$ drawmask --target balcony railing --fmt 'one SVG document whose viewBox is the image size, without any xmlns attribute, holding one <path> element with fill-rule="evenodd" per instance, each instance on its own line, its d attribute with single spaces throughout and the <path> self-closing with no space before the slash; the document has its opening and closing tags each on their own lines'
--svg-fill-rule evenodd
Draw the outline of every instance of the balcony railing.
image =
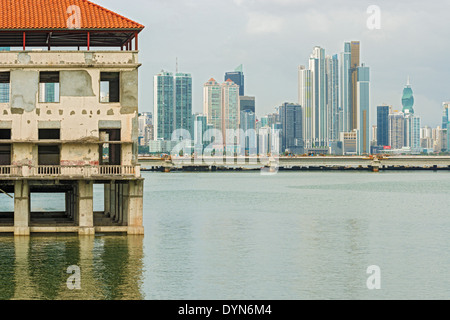
<svg viewBox="0 0 450 320">
<path fill-rule="evenodd" d="M 68 178 L 73 177 L 80 177 L 84 178 L 95 177 L 95 178 L 102 177 L 140 177 L 140 166 L 123 166 L 119 165 L 109 166 L 68 166 L 47 165 L 43 166 L 0 166 L 0 177 L 42 177 L 40 178 L 49 177 L 64 177 Z"/>
<path fill-rule="evenodd" d="M 0 166 L 0 176 L 20 176 L 21 174 L 21 167 L 15 166 Z"/>
</svg>

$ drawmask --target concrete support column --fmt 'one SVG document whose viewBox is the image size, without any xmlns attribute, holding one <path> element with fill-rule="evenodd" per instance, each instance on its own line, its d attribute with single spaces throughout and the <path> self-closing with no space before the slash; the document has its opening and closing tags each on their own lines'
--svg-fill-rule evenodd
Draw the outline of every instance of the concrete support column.
<svg viewBox="0 0 450 320">
<path fill-rule="evenodd" d="M 76 225 L 79 225 L 79 220 L 80 222 L 79 215 L 79 193 L 78 189 L 79 189 L 78 185 L 78 181 L 74 187 L 73 194 L 73 218 Z"/>
<path fill-rule="evenodd" d="M 118 213 L 116 221 L 119 223 L 122 223 L 123 219 L 123 184 L 119 184 L 117 185 L 118 195 Z"/>
<path fill-rule="evenodd" d="M 70 197 L 70 193 L 68 190 L 65 194 L 65 213 L 68 218 L 70 218 L 71 214 L 71 208 Z"/>
<path fill-rule="evenodd" d="M 116 214 L 117 207 L 116 204 L 116 185 L 115 183 L 111 183 L 110 186 L 110 218 L 113 219 L 115 218 Z"/>
<path fill-rule="evenodd" d="M 124 184 L 122 190 L 122 200 L 123 198 L 122 207 L 123 205 L 122 210 L 123 213 L 122 218 L 122 225 L 128 225 L 128 221 L 129 203 L 129 184 L 127 183 L 128 184 Z"/>
<path fill-rule="evenodd" d="M 144 235 L 143 218 L 143 200 L 144 184 L 143 180 L 129 181 L 129 187 L 127 200 L 128 204 L 128 211 L 127 215 L 128 223 L 128 234 L 139 235 Z"/>
<path fill-rule="evenodd" d="M 15 181 L 14 206 L 14 234 L 17 236 L 30 236 L 30 230 L 29 226 L 30 220 L 30 195 L 29 184 L 27 180 Z"/>
<path fill-rule="evenodd" d="M 94 235 L 95 233 L 94 223 L 93 202 L 93 181 L 78 181 L 78 207 L 79 229 L 79 235 Z"/>
<path fill-rule="evenodd" d="M 105 184 L 104 187 L 104 213 L 106 216 L 110 216 L 111 208 L 111 198 L 110 191 L 111 193 L 111 188 L 109 184 Z"/>
<path fill-rule="evenodd" d="M 119 220 L 120 212 L 121 209 L 120 204 L 120 184 L 115 183 L 115 206 L 116 210 L 115 211 L 115 215 L 113 220 L 116 222 L 120 221 Z"/>
</svg>

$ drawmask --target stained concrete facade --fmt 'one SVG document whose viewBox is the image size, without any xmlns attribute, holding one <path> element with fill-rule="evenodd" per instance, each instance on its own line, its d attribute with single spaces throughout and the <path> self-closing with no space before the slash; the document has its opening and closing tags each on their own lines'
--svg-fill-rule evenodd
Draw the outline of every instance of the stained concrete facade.
<svg viewBox="0 0 450 320">
<path fill-rule="evenodd" d="M 0 72 L 9 73 L 9 102 L 0 103 L 0 129 L 10 130 L 10 139 L 0 139 L 0 146 L 10 146 L 10 162 L 6 165 L 0 165 L 0 190 L 15 194 L 14 226 L 0 224 L 0 232 L 13 232 L 17 235 L 27 235 L 31 232 L 75 232 L 92 235 L 96 230 L 137 234 L 143 234 L 143 182 L 137 160 L 138 140 L 138 51 L 32 51 L 8 52 L 0 52 Z M 69 226 L 33 226 L 29 195 L 34 192 L 66 192 L 66 216 L 74 224 Z M 40 102 L 44 93 L 40 85 L 42 74 L 48 72 L 58 73 L 58 88 L 51 93 L 58 96 L 55 102 Z M 104 73 L 117 75 L 119 92 L 109 94 L 120 97 L 114 102 L 103 102 L 101 95 L 101 78 Z M 96 224 L 93 211 L 93 184 L 104 184 L 105 216 L 98 218 L 102 223 Z M 41 132 L 58 132 L 58 137 L 42 137 Z M 111 131 L 115 131 L 116 139 L 109 139 Z M 105 222 L 105 218 L 111 219 L 110 223 Z"/>
</svg>

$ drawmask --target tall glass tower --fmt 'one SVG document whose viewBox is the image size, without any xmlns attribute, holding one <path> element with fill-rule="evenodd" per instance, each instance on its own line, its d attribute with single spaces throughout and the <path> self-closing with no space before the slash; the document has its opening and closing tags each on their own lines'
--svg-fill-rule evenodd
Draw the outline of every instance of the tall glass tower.
<svg viewBox="0 0 450 320">
<path fill-rule="evenodd" d="M 312 73 L 313 81 L 313 143 L 315 147 L 323 147 L 328 145 L 328 123 L 327 102 L 326 77 L 325 54 L 325 49 L 319 47 L 315 47 L 310 58 L 310 69 Z"/>
<path fill-rule="evenodd" d="M 328 134 L 328 141 L 339 141 L 339 66 L 338 55 L 333 55 L 332 57 L 328 56 L 326 59 L 326 66 L 327 88 L 327 94 Z"/>
<path fill-rule="evenodd" d="M 226 72 L 224 80 L 225 82 L 229 79 L 239 86 L 239 96 L 245 96 L 245 79 L 243 71 L 243 67 L 244 66 L 240 65 L 232 72 Z"/>
<path fill-rule="evenodd" d="M 357 111 L 358 117 L 357 128 L 359 133 L 359 137 L 358 141 L 359 143 L 358 154 L 370 154 L 370 68 L 363 65 L 360 67 L 358 67 L 357 90 L 358 95 Z"/>
<path fill-rule="evenodd" d="M 409 113 L 414 114 L 414 108 L 413 110 L 414 103 L 414 99 L 413 92 L 411 87 L 409 77 L 407 83 L 407 84 L 403 91 L 402 101 L 403 109 L 403 113 Z"/>
<path fill-rule="evenodd" d="M 155 140 L 171 140 L 175 122 L 174 119 L 174 78 L 172 73 L 162 71 L 162 72 L 154 76 L 154 132 Z"/>
<path fill-rule="evenodd" d="M 175 109 L 174 113 L 175 119 L 175 129 L 184 129 L 190 132 L 192 123 L 192 78 L 190 74 L 184 73 L 177 73 L 175 76 Z"/>
<path fill-rule="evenodd" d="M 351 59 L 351 44 L 347 41 L 344 45 L 344 51 L 340 55 L 340 98 L 340 109 L 341 113 L 340 120 L 341 121 L 340 132 L 350 132 L 350 116 L 351 94 L 351 83 L 350 79 Z"/>
<path fill-rule="evenodd" d="M 299 66 L 298 70 L 299 88 L 299 103 L 302 107 L 303 125 L 303 136 L 305 148 L 312 148 L 314 143 L 313 136 L 314 110 L 313 107 L 313 95 L 314 91 L 313 84 L 313 76 L 311 70 L 305 68 L 305 66 Z"/>
<path fill-rule="evenodd" d="M 377 109 L 377 145 L 382 147 L 387 146 L 389 146 L 389 119 L 390 107 L 388 106 L 378 106 Z"/>
</svg>

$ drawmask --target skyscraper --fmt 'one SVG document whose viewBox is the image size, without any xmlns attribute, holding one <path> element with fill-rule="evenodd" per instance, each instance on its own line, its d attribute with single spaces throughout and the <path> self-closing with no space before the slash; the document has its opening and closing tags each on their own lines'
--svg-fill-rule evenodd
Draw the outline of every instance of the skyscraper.
<svg viewBox="0 0 450 320">
<path fill-rule="evenodd" d="M 370 71 L 369 67 L 364 66 L 358 67 L 357 98 L 358 96 L 357 112 L 358 116 L 357 129 L 359 133 L 359 137 L 358 142 L 359 142 L 358 153 L 361 154 L 370 154 Z"/>
<path fill-rule="evenodd" d="M 327 93 L 326 86 L 326 81 L 325 50 L 320 47 L 315 47 L 310 57 L 310 69 L 312 73 L 313 85 L 313 146 L 318 147 L 323 147 L 328 145 L 328 118 L 327 101 L 326 97 Z"/>
<path fill-rule="evenodd" d="M 404 119 L 405 117 L 404 134 L 404 144 L 403 142 L 404 147 L 412 148 L 413 146 L 414 125 L 413 125 L 416 120 L 414 120 L 414 99 L 413 92 L 411 87 L 409 77 L 407 83 L 403 91 L 402 100 Z"/>
<path fill-rule="evenodd" d="M 314 122 L 314 112 L 313 103 L 314 99 L 313 95 L 314 91 L 313 82 L 313 76 L 311 70 L 305 68 L 305 66 L 299 66 L 298 70 L 299 90 L 299 103 L 302 107 L 303 121 L 303 134 L 304 144 L 305 148 L 312 148 L 314 144 L 313 126 Z"/>
<path fill-rule="evenodd" d="M 302 121 L 302 108 L 299 104 L 284 103 L 279 109 L 280 118 L 282 127 L 281 140 L 282 152 L 285 152 L 287 150 L 295 154 L 303 154 L 304 152 L 303 136 Z"/>
<path fill-rule="evenodd" d="M 223 136 L 225 140 L 225 144 L 228 146 L 236 146 L 240 143 L 239 136 L 239 123 L 240 119 L 239 104 L 239 86 L 229 79 L 222 84 L 223 113 Z"/>
<path fill-rule="evenodd" d="M 360 41 L 353 41 L 350 43 L 351 57 L 350 73 L 351 87 L 351 103 L 349 109 L 349 114 L 350 124 L 349 131 L 357 129 L 358 123 L 358 113 L 357 109 L 358 103 L 358 67 L 360 67 Z"/>
<path fill-rule="evenodd" d="M 409 77 L 407 83 L 403 91 L 402 101 L 403 109 L 403 113 L 409 113 L 414 114 L 414 108 L 413 110 L 414 103 L 414 99 L 413 92 L 411 87 Z"/>
<path fill-rule="evenodd" d="M 204 105 L 203 112 L 207 117 L 208 124 L 210 124 L 214 129 L 219 130 L 222 134 L 223 122 L 222 93 L 222 86 L 215 79 L 211 78 L 204 86 Z"/>
<path fill-rule="evenodd" d="M 327 112 L 328 120 L 327 118 L 328 128 L 328 142 L 333 141 L 339 141 L 339 75 L 339 63 L 337 54 L 330 57 L 329 55 L 326 59 L 326 66 L 327 88 Z"/>
<path fill-rule="evenodd" d="M 404 127 L 405 123 L 404 119 L 404 115 L 403 113 L 398 111 L 393 111 L 389 116 L 389 145 L 390 145 L 392 149 L 400 149 L 404 147 Z"/>
<path fill-rule="evenodd" d="M 412 118 L 411 123 L 411 149 L 414 151 L 420 151 L 421 149 L 420 137 L 421 125 L 421 118 L 416 115 L 415 114 Z"/>
<path fill-rule="evenodd" d="M 175 105 L 174 116 L 175 120 L 174 129 L 184 129 L 191 132 L 192 118 L 192 78 L 190 74 L 184 73 L 177 73 L 175 76 Z"/>
<path fill-rule="evenodd" d="M 387 146 L 389 146 L 389 119 L 390 107 L 388 106 L 378 106 L 377 109 L 377 145 L 382 147 Z"/>
<path fill-rule="evenodd" d="M 225 82 L 229 79 L 239 86 L 239 95 L 244 97 L 245 93 L 245 79 L 243 71 L 243 67 L 244 66 L 240 65 L 234 71 L 226 73 L 224 79 Z"/>
<path fill-rule="evenodd" d="M 162 72 L 154 76 L 154 110 L 153 114 L 154 118 L 154 134 L 155 140 L 171 140 L 172 134 L 174 130 L 175 121 L 174 116 L 174 78 L 172 73 L 163 71 Z"/>
<path fill-rule="evenodd" d="M 215 79 L 210 79 L 204 86 L 204 114 L 207 115 L 208 123 L 214 129 L 218 130 L 222 135 L 222 145 L 226 145 L 232 148 L 239 144 L 239 124 L 240 120 L 239 103 L 239 86 L 229 79 L 222 84 L 219 84 Z"/>
<path fill-rule="evenodd" d="M 347 41 L 344 45 L 344 51 L 340 55 L 340 98 L 340 132 L 350 132 L 351 123 L 350 119 L 351 97 L 351 82 L 350 78 L 351 60 L 351 44 Z"/>
</svg>

